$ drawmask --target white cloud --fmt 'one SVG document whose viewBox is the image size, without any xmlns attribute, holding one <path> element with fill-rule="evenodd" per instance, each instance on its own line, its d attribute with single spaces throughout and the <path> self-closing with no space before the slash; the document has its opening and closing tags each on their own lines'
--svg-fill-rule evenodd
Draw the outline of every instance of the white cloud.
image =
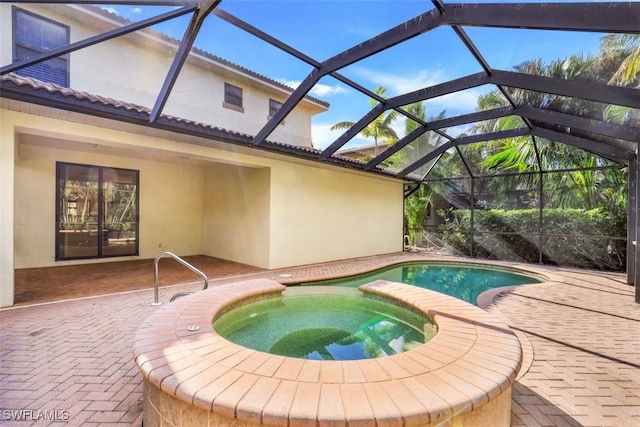
<svg viewBox="0 0 640 427">
<path fill-rule="evenodd" d="M 345 132 L 344 130 L 333 130 L 329 129 L 334 125 L 327 123 L 314 123 L 312 126 L 312 141 L 314 147 L 321 150 L 329 146 Z M 372 144 L 374 141 L 356 136 L 349 141 L 343 148 L 357 146 Z"/>
<path fill-rule="evenodd" d="M 441 71 L 420 70 L 410 74 L 400 75 L 392 73 L 376 71 L 365 69 L 357 69 L 357 73 L 374 83 L 387 89 L 387 97 L 395 96 L 432 86 L 442 83 L 450 79 Z M 480 95 L 486 92 L 487 90 L 479 87 L 458 92 L 431 99 L 424 101 L 428 109 L 428 114 L 436 114 L 443 110 L 447 110 L 450 116 L 452 114 L 462 112 L 473 112 L 477 106 L 477 100 Z"/>
<path fill-rule="evenodd" d="M 449 112 L 448 117 L 453 113 L 469 113 L 476 110 L 478 97 L 485 92 L 480 88 L 476 88 L 450 94 L 424 101 L 425 104 L 428 110 L 431 114 L 436 114 L 441 111 L 446 110 Z"/>
<path fill-rule="evenodd" d="M 332 124 L 312 124 L 312 140 L 314 147 L 320 149 L 324 149 L 333 142 L 340 136 L 340 131 L 334 131 L 330 130 Z"/>
<path fill-rule="evenodd" d="M 381 86 L 387 89 L 387 96 L 394 96 L 400 94 L 409 92 L 428 87 L 443 81 L 443 73 L 439 71 L 420 70 L 411 74 L 401 75 L 395 73 L 383 72 L 361 68 L 355 70 L 356 73 L 369 80 L 377 86 Z"/>
<path fill-rule="evenodd" d="M 373 71 L 362 68 L 353 70 L 364 79 L 387 89 L 387 96 L 391 97 L 436 85 L 449 80 L 444 72 L 438 71 L 421 70 L 416 72 L 399 75 L 384 71 Z M 446 110 L 447 117 L 473 112 L 477 107 L 477 100 L 479 96 L 487 91 L 487 87 L 477 87 L 424 101 L 427 108 L 427 116 L 431 116 Z M 354 116 L 354 112 L 349 110 L 346 106 L 342 106 L 339 101 L 331 105 L 332 117 L 336 117 L 335 121 L 330 121 L 329 116 L 323 118 L 323 123 L 314 121 L 312 125 L 312 139 L 315 147 L 321 149 L 325 148 L 335 141 L 343 132 L 329 130 L 333 124 L 345 119 L 340 117 L 349 117 L 345 120 L 357 121 L 361 115 Z M 405 135 L 405 117 L 400 117 L 392 126 L 400 138 Z M 370 144 L 371 142 L 358 136 L 346 145 L 353 146 Z M 289 85 L 296 86 L 301 82 L 288 82 Z M 459 133 L 463 129 L 455 129 L 453 133 Z"/>
<path fill-rule="evenodd" d="M 362 25 L 351 26 L 345 29 L 346 33 L 354 35 L 360 37 L 364 37 L 365 39 L 369 39 L 379 34 L 379 31 L 366 25 L 360 24 Z"/>
<path fill-rule="evenodd" d="M 338 94 L 347 93 L 347 90 L 340 86 L 334 86 L 318 83 L 311 89 L 310 94 L 317 97 L 326 97 Z M 300 85 L 301 81 L 285 81 L 281 80 L 281 84 L 282 83 L 293 88 L 297 88 Z"/>
<path fill-rule="evenodd" d="M 115 14 L 119 16 L 125 17 L 142 13 L 143 9 L 139 7 L 128 8 L 122 7 L 101 6 L 102 9 L 108 12 Z"/>
<path fill-rule="evenodd" d="M 322 97 L 345 93 L 347 93 L 347 90 L 340 86 L 332 86 L 318 83 L 313 88 L 310 93 L 316 96 Z"/>
</svg>

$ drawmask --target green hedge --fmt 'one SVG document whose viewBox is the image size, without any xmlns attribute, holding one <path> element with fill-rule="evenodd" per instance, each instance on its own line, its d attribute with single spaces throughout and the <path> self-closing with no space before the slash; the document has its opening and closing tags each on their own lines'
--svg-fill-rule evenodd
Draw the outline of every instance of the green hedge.
<svg viewBox="0 0 640 427">
<path fill-rule="evenodd" d="M 612 270 L 624 270 L 625 264 L 626 241 L 608 238 L 608 236 L 626 236 L 626 218 L 612 218 L 601 209 L 588 210 L 574 209 L 544 209 L 542 217 L 542 222 L 545 235 L 555 235 L 543 237 L 543 262 L 548 264 Z M 504 260 L 532 262 L 539 262 L 539 230 L 540 212 L 536 209 L 524 210 L 474 210 L 474 256 Z M 446 222 L 441 227 L 443 241 L 464 254 L 470 254 L 470 210 L 445 210 L 439 212 Z M 493 233 L 516 233 L 514 234 L 491 234 Z"/>
</svg>

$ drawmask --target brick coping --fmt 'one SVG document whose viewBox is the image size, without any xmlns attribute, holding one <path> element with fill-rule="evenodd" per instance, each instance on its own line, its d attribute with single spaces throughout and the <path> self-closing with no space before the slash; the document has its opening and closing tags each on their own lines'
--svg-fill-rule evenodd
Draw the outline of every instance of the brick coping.
<svg viewBox="0 0 640 427">
<path fill-rule="evenodd" d="M 399 302 L 431 317 L 439 328 L 434 339 L 407 352 L 383 358 L 351 361 L 323 361 L 296 359 L 251 350 L 232 343 L 218 335 L 211 325 L 213 318 L 233 305 L 282 293 L 287 287 L 268 279 L 256 279 L 214 287 L 183 298 L 159 308 L 145 320 L 136 333 L 133 348 L 136 363 L 147 381 L 162 392 L 198 408 L 242 421 L 256 421 L 266 424 L 291 425 L 316 420 L 320 423 L 341 420 L 398 424 L 432 424 L 476 410 L 509 391 L 521 366 L 522 354 L 519 340 L 506 325 L 484 310 L 443 294 L 403 284 L 385 281 L 376 281 L 360 287 L 361 291 Z M 191 332 L 189 326 L 199 326 L 199 330 Z"/>
<path fill-rule="evenodd" d="M 423 263 L 443 265 L 449 264 L 476 267 L 484 267 L 505 270 L 525 275 L 529 275 L 541 280 L 540 283 L 553 282 L 565 282 L 565 278 L 549 269 L 550 266 L 543 266 L 511 261 L 500 261 L 496 260 L 425 254 L 421 253 L 402 252 L 398 254 L 389 254 L 373 264 L 366 264 L 350 268 L 349 272 L 339 271 L 326 271 L 304 274 L 300 277 L 293 274 L 289 277 L 279 277 L 272 275 L 271 277 L 280 283 L 288 285 L 297 285 L 303 283 L 338 279 L 355 275 L 366 274 L 390 267 Z M 299 266 L 274 270 L 270 272 L 275 273 L 280 271 L 295 272 L 307 266 Z M 368 257 L 352 259 L 354 261 L 366 261 Z M 540 284 L 533 281 L 531 284 Z M 329 261 L 328 265 L 333 264 Z"/>
</svg>

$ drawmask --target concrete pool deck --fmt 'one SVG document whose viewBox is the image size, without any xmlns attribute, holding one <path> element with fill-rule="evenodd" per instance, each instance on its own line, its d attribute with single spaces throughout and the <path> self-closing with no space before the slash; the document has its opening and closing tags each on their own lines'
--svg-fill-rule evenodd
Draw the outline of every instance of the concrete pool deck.
<svg viewBox="0 0 640 427">
<path fill-rule="evenodd" d="M 513 387 L 511 426 L 555 425 L 614 426 L 640 425 L 640 306 L 633 302 L 633 288 L 627 285 L 623 274 L 619 274 L 508 263 L 497 263 L 552 274 L 560 279 L 555 282 L 518 287 L 498 297 L 486 309 L 500 316 L 516 331 L 527 338 L 522 350 L 529 359 Z M 158 308 L 150 306 L 153 293 L 150 289 L 71 300 L 20 306 L 0 311 L 0 417 L 2 426 L 51 425 L 113 426 L 140 425 L 142 418 L 142 377 L 133 359 L 132 349 L 133 335 L 143 320 Z M 404 261 L 419 260 L 453 260 L 448 258 L 402 253 L 279 270 L 248 273 L 216 280 L 215 272 L 205 271 L 212 278 L 210 286 L 248 278 L 268 278 L 279 281 L 282 274 L 293 275 L 288 280 L 312 279 L 345 275 Z M 199 289 L 199 283 L 161 288 L 161 300 L 164 304 L 177 291 Z M 17 419 L 42 418 L 59 418 L 57 422 L 47 420 L 17 421 Z"/>
</svg>

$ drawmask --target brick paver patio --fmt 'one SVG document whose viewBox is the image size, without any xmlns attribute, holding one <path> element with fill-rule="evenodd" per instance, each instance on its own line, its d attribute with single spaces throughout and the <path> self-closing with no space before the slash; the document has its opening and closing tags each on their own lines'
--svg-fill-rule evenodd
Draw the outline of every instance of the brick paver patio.
<svg viewBox="0 0 640 427">
<path fill-rule="evenodd" d="M 529 354 L 519 380 L 513 388 L 512 426 L 640 426 L 640 306 L 633 302 L 633 288 L 625 284 L 625 275 L 534 266 L 538 271 L 547 271 L 561 278 L 558 282 L 523 286 L 500 296 L 486 309 L 504 318 L 523 338 L 523 349 Z M 142 378 L 133 360 L 131 346 L 135 330 L 145 317 L 158 308 L 151 306 L 152 289 L 145 289 L 95 297 L 19 306 L 0 311 L 0 422 L 2 426 L 53 425 L 76 426 L 141 426 Z M 245 273 L 240 277 L 266 277 L 283 281 L 332 277 L 358 272 L 404 260 L 434 258 L 404 253 L 265 272 Z M 198 289 L 201 285 L 193 283 L 161 288 L 161 300 L 164 304 L 177 291 Z M 212 276 L 211 286 L 236 280 L 233 276 L 217 280 Z M 284 280 L 282 273 L 293 276 Z M 19 422 L 14 418 L 33 419 Z"/>
</svg>

